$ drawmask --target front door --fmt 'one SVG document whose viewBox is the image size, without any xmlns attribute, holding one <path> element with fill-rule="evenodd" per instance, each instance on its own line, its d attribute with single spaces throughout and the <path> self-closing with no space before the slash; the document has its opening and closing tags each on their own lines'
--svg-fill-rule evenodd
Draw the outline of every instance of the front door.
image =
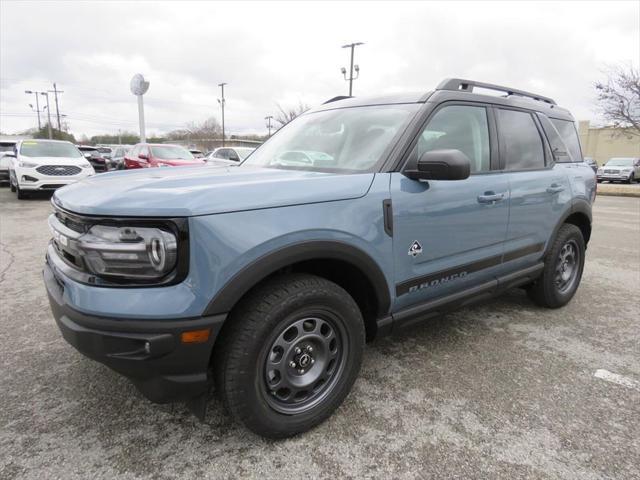
<svg viewBox="0 0 640 480">
<path fill-rule="evenodd" d="M 418 156 L 427 151 L 439 149 L 457 149 L 466 154 L 471 163 L 471 175 L 468 179 L 456 181 L 424 181 L 412 180 L 397 172 L 391 174 L 391 192 L 393 215 L 393 248 L 395 260 L 396 293 L 395 310 L 492 280 L 501 263 L 508 220 L 509 188 L 506 176 L 491 169 L 491 157 L 497 150 L 492 146 L 487 108 L 483 106 L 445 104 L 434 113 L 422 131 L 411 154 Z"/>
</svg>

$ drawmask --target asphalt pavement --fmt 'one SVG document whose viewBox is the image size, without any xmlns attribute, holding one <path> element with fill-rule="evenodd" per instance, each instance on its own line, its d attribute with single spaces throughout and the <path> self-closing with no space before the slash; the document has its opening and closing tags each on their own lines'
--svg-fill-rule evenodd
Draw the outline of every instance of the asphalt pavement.
<svg viewBox="0 0 640 480">
<path fill-rule="evenodd" d="M 502 297 L 417 326 L 367 346 L 360 378 L 344 404 L 329 420 L 311 432 L 283 441 L 265 441 L 233 423 L 213 397 L 204 424 L 192 416 L 183 405 L 154 405 L 144 399 L 126 379 L 79 354 L 63 340 L 51 316 L 40 274 L 49 234 L 45 221 L 50 209 L 47 196 L 20 202 L 3 186 L 0 195 L 0 479 L 31 479 L 310 478 L 483 478 L 640 479 L 640 198 L 598 197 L 595 207 L 594 233 L 588 249 L 583 282 L 570 305 L 556 311 L 535 307 L 519 289 Z"/>
</svg>

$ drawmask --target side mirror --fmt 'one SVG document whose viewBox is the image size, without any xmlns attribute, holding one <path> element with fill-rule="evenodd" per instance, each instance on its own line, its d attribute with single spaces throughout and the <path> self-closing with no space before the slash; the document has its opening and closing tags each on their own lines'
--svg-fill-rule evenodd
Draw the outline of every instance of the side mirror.
<svg viewBox="0 0 640 480">
<path fill-rule="evenodd" d="M 85 153 L 84 156 L 86 158 L 91 158 L 92 156 L 92 154 L 90 153 Z"/>
<path fill-rule="evenodd" d="M 148 160 L 148 155 L 141 153 L 138 156 L 138 158 L 144 160 Z"/>
<path fill-rule="evenodd" d="M 230 160 L 234 161 L 239 162 L 240 160 L 239 156 L 236 154 L 233 153 L 229 155 L 229 160 Z"/>
<path fill-rule="evenodd" d="M 414 165 L 408 165 L 403 174 L 409 178 L 416 180 L 463 180 L 469 177 L 470 173 L 470 159 L 462 152 L 455 149 L 444 149 L 424 152 Z"/>
</svg>

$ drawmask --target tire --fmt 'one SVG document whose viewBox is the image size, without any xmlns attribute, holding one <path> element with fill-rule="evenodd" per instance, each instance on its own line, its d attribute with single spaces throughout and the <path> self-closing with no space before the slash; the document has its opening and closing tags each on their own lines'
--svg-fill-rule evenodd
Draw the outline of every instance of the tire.
<svg viewBox="0 0 640 480">
<path fill-rule="evenodd" d="M 16 188 L 12 181 L 10 179 L 10 191 L 12 192 L 16 192 Z"/>
<path fill-rule="evenodd" d="M 308 430 L 323 422 L 339 407 L 351 389 L 360 369 L 365 341 L 364 324 L 360 310 L 350 295 L 339 286 L 323 278 L 305 274 L 294 274 L 278 277 L 256 289 L 234 309 L 217 343 L 220 347 L 214 352 L 213 365 L 217 389 L 231 415 L 256 434 L 273 439 L 289 437 Z"/>
<path fill-rule="evenodd" d="M 632 173 L 628 180 L 627 181 L 628 184 L 631 184 L 635 182 L 634 174 Z"/>
<path fill-rule="evenodd" d="M 17 198 L 21 200 L 25 199 L 27 198 L 27 194 L 24 190 L 20 189 L 19 184 L 16 184 L 16 188 Z"/>
<path fill-rule="evenodd" d="M 563 224 L 559 230 L 550 248 L 545 256 L 543 272 L 527 292 L 529 296 L 536 304 L 548 308 L 558 308 L 564 306 L 571 300 L 579 286 L 584 267 L 585 253 L 585 243 L 581 231 L 577 226 L 570 224 Z"/>
</svg>

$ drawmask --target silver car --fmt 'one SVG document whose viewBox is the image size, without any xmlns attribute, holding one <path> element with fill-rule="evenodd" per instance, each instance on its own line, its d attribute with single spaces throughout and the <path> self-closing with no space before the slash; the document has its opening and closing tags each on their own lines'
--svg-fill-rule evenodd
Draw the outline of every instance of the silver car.
<svg viewBox="0 0 640 480">
<path fill-rule="evenodd" d="M 635 181 L 640 181 L 640 158 L 632 157 L 618 157 L 609 159 L 606 164 L 597 170 L 597 181 L 622 182 L 631 183 Z"/>
</svg>

